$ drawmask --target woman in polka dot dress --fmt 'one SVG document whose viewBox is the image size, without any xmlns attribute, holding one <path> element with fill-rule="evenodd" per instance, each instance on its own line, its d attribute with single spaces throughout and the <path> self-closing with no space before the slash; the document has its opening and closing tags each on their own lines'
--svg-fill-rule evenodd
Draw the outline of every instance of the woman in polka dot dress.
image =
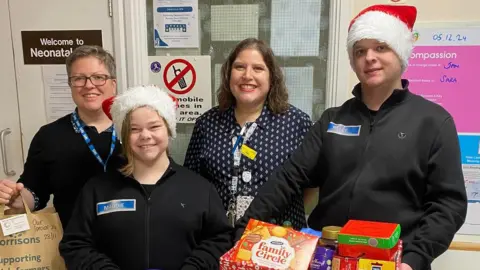
<svg viewBox="0 0 480 270">
<path fill-rule="evenodd" d="M 217 96 L 219 105 L 209 110 L 197 119 L 188 148 L 184 165 L 213 182 L 222 199 L 231 223 L 242 216 L 244 212 L 274 169 L 283 163 L 299 145 L 312 124 L 310 116 L 288 103 L 288 95 L 283 75 L 271 49 L 265 42 L 255 39 L 246 39 L 239 43 L 222 66 L 222 81 Z M 296 229 L 305 228 L 306 222 L 303 197 L 292 198 L 290 207 L 280 216 L 271 218 L 268 222 Z M 305 194 L 313 193 L 310 189 Z"/>
</svg>

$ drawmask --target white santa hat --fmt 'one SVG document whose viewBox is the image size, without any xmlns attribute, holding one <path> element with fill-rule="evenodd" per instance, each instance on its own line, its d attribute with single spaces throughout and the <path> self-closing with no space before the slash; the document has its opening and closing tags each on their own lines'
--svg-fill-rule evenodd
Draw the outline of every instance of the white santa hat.
<svg viewBox="0 0 480 270">
<path fill-rule="evenodd" d="M 402 71 L 404 71 L 408 65 L 408 60 L 413 49 L 413 42 L 414 42 L 412 30 L 416 19 L 417 12 L 416 7 L 404 5 L 373 5 L 361 11 L 350 23 L 347 40 L 347 46 L 351 65 L 353 66 L 353 47 L 357 41 L 364 39 L 374 39 L 387 44 L 398 55 L 401 60 L 402 66 Z"/>
<path fill-rule="evenodd" d="M 159 115 L 164 118 L 171 133 L 171 138 L 176 138 L 176 109 L 178 106 L 178 102 L 176 98 L 170 95 L 164 90 L 152 85 L 146 86 L 138 86 L 130 88 L 121 94 L 104 101 L 102 105 L 103 110 L 112 121 L 120 139 L 120 135 L 122 130 L 122 126 L 127 115 L 131 111 L 141 107 L 147 106 L 158 112 Z"/>
</svg>

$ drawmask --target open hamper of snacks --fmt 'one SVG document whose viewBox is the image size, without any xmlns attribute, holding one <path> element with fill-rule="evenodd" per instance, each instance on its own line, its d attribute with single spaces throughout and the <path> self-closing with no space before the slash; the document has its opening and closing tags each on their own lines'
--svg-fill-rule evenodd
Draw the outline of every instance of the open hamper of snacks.
<svg viewBox="0 0 480 270">
<path fill-rule="evenodd" d="M 260 221 L 251 219 L 248 224 L 244 233 L 234 247 L 220 258 L 220 269 L 225 270 L 229 269 L 242 270 L 258 269 L 262 270 L 273 269 L 298 270 L 398 270 L 401 262 L 402 244 L 400 237 L 400 224 L 354 220 L 349 220 L 344 227 L 326 226 L 321 232 L 306 228 L 299 231 Z"/>
</svg>

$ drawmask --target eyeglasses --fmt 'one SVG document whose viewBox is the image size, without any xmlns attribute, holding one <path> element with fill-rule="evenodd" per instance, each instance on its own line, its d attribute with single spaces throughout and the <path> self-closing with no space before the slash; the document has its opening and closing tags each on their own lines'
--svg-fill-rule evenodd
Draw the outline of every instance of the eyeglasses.
<svg viewBox="0 0 480 270">
<path fill-rule="evenodd" d="M 95 86 L 101 86 L 105 85 L 106 81 L 109 79 L 114 79 L 114 77 L 108 75 L 100 74 L 96 74 L 88 77 L 86 76 L 75 76 L 69 77 L 69 83 L 71 86 L 78 87 L 83 87 L 87 84 L 87 79 Z"/>
</svg>

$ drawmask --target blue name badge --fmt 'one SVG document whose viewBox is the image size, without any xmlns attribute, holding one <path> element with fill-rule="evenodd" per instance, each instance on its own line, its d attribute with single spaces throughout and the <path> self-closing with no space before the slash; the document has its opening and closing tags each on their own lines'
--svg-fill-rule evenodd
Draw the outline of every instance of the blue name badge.
<svg viewBox="0 0 480 270">
<path fill-rule="evenodd" d="M 97 203 L 97 216 L 110 213 L 117 212 L 132 211 L 136 211 L 136 200 L 134 199 L 122 199 L 118 200 L 113 200 L 105 202 L 101 202 Z"/>
<path fill-rule="evenodd" d="M 349 126 L 344 125 L 342 124 L 338 124 L 331 122 L 330 122 L 328 126 L 327 132 L 345 136 L 359 136 L 360 134 L 361 125 Z"/>
</svg>

